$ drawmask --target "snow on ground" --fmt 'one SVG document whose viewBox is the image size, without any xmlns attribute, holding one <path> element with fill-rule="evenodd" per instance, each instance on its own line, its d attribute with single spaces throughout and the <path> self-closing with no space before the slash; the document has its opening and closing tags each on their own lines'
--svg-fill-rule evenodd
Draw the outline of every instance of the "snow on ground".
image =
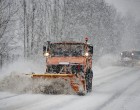
<svg viewBox="0 0 140 110">
<path fill-rule="evenodd" d="M 32 93 L 43 94 L 41 93 L 48 94 L 52 94 L 50 93 L 59 94 L 75 94 L 70 86 L 69 80 L 68 82 L 64 81 L 64 79 L 44 80 L 40 79 L 36 79 L 32 80 L 30 75 L 25 75 L 27 74 L 31 74 L 32 72 L 39 73 L 37 74 L 41 73 L 43 74 L 45 70 L 45 67 L 41 65 L 45 65 L 45 62 L 44 64 L 40 63 L 33 62 L 31 61 L 20 60 L 16 62 L 5 67 L 4 67 L 2 71 L 0 71 L 0 91 L 5 91 L 13 93 L 22 94 L 28 93 Z M 66 89 L 63 89 L 64 88 Z"/>
<path fill-rule="evenodd" d="M 28 86 L 24 86 L 26 85 L 29 80 L 25 78 L 26 79 L 25 81 L 23 77 L 18 77 L 17 80 L 13 78 L 18 72 L 12 72 L 12 75 L 11 73 L 9 69 L 3 73 L 1 73 L 2 79 L 7 78 L 11 78 L 7 80 L 6 80 L 4 88 L 2 88 L 2 83 L 0 86 L 0 110 L 70 110 L 74 109 L 79 110 L 133 110 L 139 110 L 140 106 L 139 101 L 140 103 L 140 67 L 127 67 L 115 66 L 111 66 L 112 62 L 110 62 L 107 65 L 103 64 L 99 61 L 97 65 L 93 67 L 94 74 L 93 83 L 93 91 L 84 96 L 73 95 L 63 94 L 52 95 L 48 94 L 43 94 L 39 92 L 30 92 L 26 90 L 26 92 L 23 92 L 23 88 Z M 30 70 L 32 68 L 26 65 L 25 64 L 23 68 L 21 64 L 17 66 L 19 66 L 19 72 L 22 68 L 23 69 L 25 74 L 25 69 L 28 68 L 28 73 Z M 28 87 L 34 88 L 35 85 L 39 86 L 38 83 L 30 83 L 34 85 L 29 85 Z M 103 57 L 104 61 L 106 64 L 108 58 L 111 59 L 108 57 Z M 19 79 L 21 81 L 22 79 L 22 83 L 19 83 Z M 16 68 L 11 68 L 11 70 L 15 69 Z M 17 87 L 19 88 L 15 88 L 15 85 Z M 19 75 L 23 75 L 22 73 Z M 60 86 L 55 85 L 58 87 Z M 12 81 L 15 80 L 17 81 Z M 40 80 L 39 83 L 40 85 Z"/>
<path fill-rule="evenodd" d="M 90 93 L 84 96 L 70 95 L 57 95 L 37 94 L 30 94 L 32 93 L 24 94 L 20 94 L 4 92 L 0 91 L 0 110 L 28 110 L 26 109 L 33 110 L 47 110 L 45 109 L 52 110 L 70 110 L 74 109 L 79 110 L 124 110 L 130 110 L 134 109 L 135 110 L 139 110 L 140 106 L 139 104 L 140 100 L 140 93 L 139 95 L 140 89 L 140 68 L 138 67 L 123 67 L 111 66 L 98 71 L 99 67 L 96 72 L 96 69 L 94 69 L 94 73 L 96 73 L 94 76 L 93 83 L 93 91 Z"/>
</svg>

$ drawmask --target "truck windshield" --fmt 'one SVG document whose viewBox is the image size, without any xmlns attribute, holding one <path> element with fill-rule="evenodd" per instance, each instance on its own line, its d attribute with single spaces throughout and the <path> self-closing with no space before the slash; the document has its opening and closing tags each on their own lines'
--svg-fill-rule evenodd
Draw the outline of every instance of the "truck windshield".
<svg viewBox="0 0 140 110">
<path fill-rule="evenodd" d="M 133 59 L 140 60 L 140 51 L 132 51 L 132 55 Z"/>
<path fill-rule="evenodd" d="M 50 45 L 51 55 L 54 56 L 82 56 L 82 54 L 84 51 L 84 44 L 52 44 Z"/>
<path fill-rule="evenodd" d="M 121 55 L 122 58 L 129 57 L 131 57 L 131 52 L 127 51 L 123 51 Z"/>
</svg>

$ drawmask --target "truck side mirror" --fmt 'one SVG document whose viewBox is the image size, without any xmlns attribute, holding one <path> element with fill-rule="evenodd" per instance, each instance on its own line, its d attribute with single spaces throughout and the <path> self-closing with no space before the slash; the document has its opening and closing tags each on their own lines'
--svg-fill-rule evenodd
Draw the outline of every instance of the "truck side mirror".
<svg viewBox="0 0 140 110">
<path fill-rule="evenodd" d="M 46 51 L 46 46 L 43 46 L 43 53 L 47 52 Z"/>
<path fill-rule="evenodd" d="M 89 46 L 89 53 L 92 54 L 93 54 L 93 46 Z"/>
<path fill-rule="evenodd" d="M 47 41 L 47 51 L 49 51 L 50 47 L 50 41 Z"/>
</svg>

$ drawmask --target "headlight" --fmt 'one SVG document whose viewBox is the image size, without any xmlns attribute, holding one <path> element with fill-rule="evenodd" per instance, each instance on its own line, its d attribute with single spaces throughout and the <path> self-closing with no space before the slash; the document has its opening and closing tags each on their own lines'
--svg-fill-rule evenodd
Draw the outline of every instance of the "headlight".
<svg viewBox="0 0 140 110">
<path fill-rule="evenodd" d="M 87 51 L 85 54 L 86 57 L 90 55 L 89 54 Z"/>
<path fill-rule="evenodd" d="M 49 55 L 49 53 L 47 52 L 43 54 L 45 55 L 43 56 L 48 57 Z"/>
<path fill-rule="evenodd" d="M 123 53 L 120 54 L 123 55 Z"/>
<path fill-rule="evenodd" d="M 134 54 L 135 53 L 130 54 L 133 56 Z"/>
</svg>

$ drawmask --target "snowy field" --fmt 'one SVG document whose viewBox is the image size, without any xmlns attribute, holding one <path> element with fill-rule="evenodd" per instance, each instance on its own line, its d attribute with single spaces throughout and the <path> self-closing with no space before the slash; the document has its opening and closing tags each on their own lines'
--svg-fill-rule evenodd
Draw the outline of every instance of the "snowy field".
<svg viewBox="0 0 140 110">
<path fill-rule="evenodd" d="M 36 94 L 26 93 L 22 94 L 12 93 L 7 91 L 5 92 L 0 91 L 0 110 L 139 110 L 140 106 L 140 67 L 125 67 L 113 66 L 109 66 L 105 68 L 97 68 L 97 66 L 94 70 L 93 88 L 92 92 L 84 96 L 72 95 L 56 95 Z"/>
</svg>

